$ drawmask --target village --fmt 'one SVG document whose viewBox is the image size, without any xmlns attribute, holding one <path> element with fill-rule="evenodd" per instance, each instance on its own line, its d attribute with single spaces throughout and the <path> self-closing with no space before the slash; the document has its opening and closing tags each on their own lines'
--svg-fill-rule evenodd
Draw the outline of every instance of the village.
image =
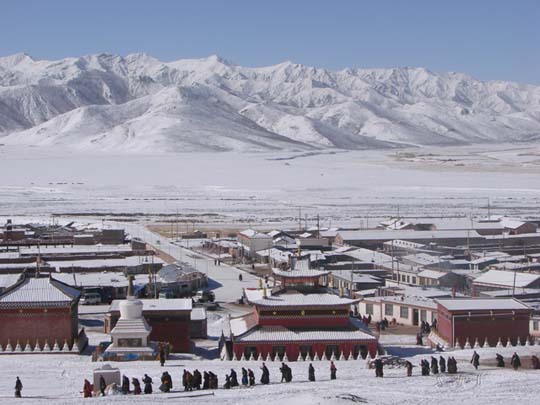
<svg viewBox="0 0 540 405">
<path fill-rule="evenodd" d="M 299 221 L 298 226 L 285 229 L 242 229 L 235 232 L 199 231 L 193 227 L 183 232 L 168 224 L 68 220 L 23 222 L 8 218 L 0 231 L 0 316 L 5 327 L 0 328 L 0 362 L 24 362 L 47 358 L 53 362 L 67 358 L 87 364 L 76 387 L 61 393 L 62 398 L 102 397 L 132 393 L 135 382 L 122 377 L 135 366 L 154 371 L 154 396 L 176 391 L 180 397 L 194 398 L 185 378 L 193 374 L 185 370 L 181 384 L 176 370 L 175 390 L 167 385 L 159 366 L 180 363 L 184 369 L 219 370 L 214 385 L 205 372 L 205 395 L 216 395 L 214 391 L 235 388 L 235 368 L 250 367 L 249 385 L 245 368 L 241 385 L 255 386 L 254 374 L 264 363 L 277 375 L 283 364 L 290 364 L 295 375 L 303 376 L 311 366 L 306 381 L 332 367 L 377 372 L 426 375 L 423 365 L 417 372 L 420 357 L 433 366 L 450 371 L 450 362 L 457 358 L 456 369 L 469 368 L 472 352 L 480 354 L 479 366 L 493 367 L 499 353 L 509 369 L 512 355 L 519 354 L 522 369 L 540 369 L 537 357 L 540 351 L 540 219 L 490 215 L 474 219 L 435 219 L 431 222 L 417 222 L 398 217 L 385 218 L 369 228 L 321 227 L 318 217 L 313 227 Z M 0 399 L 10 397 L 12 381 L 2 381 Z M 23 397 L 40 397 L 25 387 Z"/>
</svg>

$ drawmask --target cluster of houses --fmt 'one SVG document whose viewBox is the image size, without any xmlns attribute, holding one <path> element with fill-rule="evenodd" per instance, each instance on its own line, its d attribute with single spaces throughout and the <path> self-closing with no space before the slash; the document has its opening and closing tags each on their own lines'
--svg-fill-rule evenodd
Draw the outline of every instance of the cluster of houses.
<svg viewBox="0 0 540 405">
<path fill-rule="evenodd" d="M 297 278 L 310 272 L 318 272 L 316 284 L 330 293 L 350 299 L 351 313 L 370 317 L 374 323 L 386 320 L 392 323 L 419 327 L 425 323 L 439 325 L 430 336 L 430 343 L 448 347 L 506 344 L 528 343 L 535 337 L 540 337 L 540 234 L 537 229 L 540 221 L 491 216 L 478 221 L 459 219 L 417 224 L 398 218 L 382 221 L 376 229 L 312 229 L 263 231 L 250 229 L 239 232 L 236 239 L 213 239 L 205 242 L 205 248 L 226 254 L 237 262 L 260 264 L 269 266 L 266 279 L 283 286 L 287 278 Z M 277 352 L 281 359 L 286 352 L 288 358 L 306 357 L 300 348 L 310 346 L 320 359 L 333 351 L 319 346 L 289 341 L 275 341 L 283 335 L 298 338 L 303 332 L 297 317 L 289 318 L 297 312 L 307 314 L 307 307 L 297 308 L 299 302 L 281 298 L 261 289 L 256 292 L 245 290 L 245 300 L 255 308 L 249 316 L 231 321 L 228 357 L 275 357 Z M 275 300 L 289 317 L 281 317 L 279 312 L 270 310 Z M 322 332 L 329 321 L 310 321 L 311 327 L 318 324 Z M 342 347 L 343 342 L 325 342 L 327 346 Z M 347 356 L 353 351 L 348 346 L 339 352 Z M 304 307 L 313 298 L 304 298 Z M 358 341 L 353 346 L 367 346 Z M 323 302 L 317 297 L 314 301 Z"/>
<path fill-rule="evenodd" d="M 34 353 L 59 352 L 74 353 L 85 348 L 87 340 L 83 328 L 79 322 L 79 304 L 110 304 L 104 327 L 105 333 L 111 333 L 119 319 L 119 303 L 127 298 L 130 286 L 134 296 L 145 298 L 142 312 L 148 327 L 150 341 L 167 342 L 174 351 L 189 352 L 193 348 L 192 339 L 206 338 L 206 312 L 204 308 L 192 307 L 192 294 L 208 285 L 208 276 L 186 263 L 166 263 L 155 250 L 136 238 L 129 238 L 122 229 L 93 229 L 71 223 L 66 225 L 14 224 L 9 219 L 0 232 L 0 321 L 11 326 L 0 331 L 0 355 L 16 352 Z"/>
</svg>

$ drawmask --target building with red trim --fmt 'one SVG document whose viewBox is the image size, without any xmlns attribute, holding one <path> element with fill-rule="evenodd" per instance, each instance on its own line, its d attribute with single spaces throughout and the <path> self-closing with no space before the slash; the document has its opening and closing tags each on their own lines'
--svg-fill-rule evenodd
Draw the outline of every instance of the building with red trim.
<svg viewBox="0 0 540 405">
<path fill-rule="evenodd" d="M 192 299 L 144 299 L 140 301 L 143 303 L 142 313 L 144 317 L 151 329 L 149 340 L 157 342 L 169 342 L 172 346 L 171 352 L 190 352 L 191 347 L 190 332 L 191 325 Z M 114 300 L 111 305 L 108 312 L 105 317 L 104 329 L 105 333 L 110 333 L 120 318 L 120 300 Z"/>
<path fill-rule="evenodd" d="M 529 322 L 532 309 L 515 298 L 494 299 L 490 298 L 475 298 L 471 299 L 437 299 L 438 306 L 437 329 L 435 339 L 430 339 L 434 344 L 437 338 L 441 339 L 444 345 L 452 347 L 459 346 L 463 347 L 469 344 L 473 347 L 477 341 L 482 347 L 487 340 L 488 346 L 495 346 L 500 342 L 507 345 L 508 339 L 513 346 L 519 342 L 524 343 L 529 337 Z"/>
<path fill-rule="evenodd" d="M 47 347 L 49 351 L 56 345 L 63 347 L 67 344 L 71 348 L 78 336 L 78 301 L 81 293 L 74 288 L 50 277 L 40 278 L 23 276 L 18 282 L 4 291 L 0 296 L 0 344 L 3 348 L 20 346 L 25 351 L 40 352 Z"/>
<path fill-rule="evenodd" d="M 319 285 L 321 277 L 328 275 L 328 272 L 301 269 L 288 271 L 273 269 L 274 287 L 270 292 L 267 288 L 247 289 L 243 292 L 247 301 L 254 308 L 248 315 L 230 320 L 230 338 L 232 355 L 237 358 L 256 358 L 278 360 L 285 358 L 293 361 L 302 358 L 334 358 L 366 357 L 368 353 L 375 357 L 378 345 L 377 339 L 354 318 L 350 317 L 351 306 L 359 300 L 342 297 L 330 293 Z"/>
</svg>

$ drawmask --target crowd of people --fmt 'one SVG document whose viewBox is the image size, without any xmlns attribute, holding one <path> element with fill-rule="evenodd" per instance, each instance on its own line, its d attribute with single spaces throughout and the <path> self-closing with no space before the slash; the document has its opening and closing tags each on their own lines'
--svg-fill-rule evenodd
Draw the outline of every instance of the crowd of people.
<svg viewBox="0 0 540 405">
<path fill-rule="evenodd" d="M 457 362 L 454 357 L 451 356 L 446 359 L 441 355 L 438 360 L 436 357 L 432 356 L 430 361 L 423 358 L 420 363 L 421 373 L 422 376 L 428 376 L 431 374 L 436 375 L 440 373 L 457 374 Z M 407 375 L 410 376 L 412 375 L 412 364 L 409 362 L 407 362 Z"/>
<path fill-rule="evenodd" d="M 191 371 L 184 369 L 182 376 L 182 384 L 185 391 L 219 389 L 218 376 L 210 371 L 201 372 L 197 369 Z M 446 358 L 441 355 L 438 359 L 432 355 L 430 360 L 422 359 L 420 363 L 421 376 L 436 375 L 442 373 L 457 374 L 457 361 L 452 355 Z M 125 395 L 132 394 L 136 395 L 153 393 L 153 379 L 147 374 L 140 380 L 134 377 L 130 380 L 126 375 L 122 376 L 120 392 Z M 239 383 L 237 372 L 232 367 L 225 377 L 224 389 L 229 389 L 240 386 L 251 387 L 257 384 L 254 371 L 250 368 L 241 367 L 241 379 Z M 164 371 L 161 376 L 159 390 L 166 393 L 171 392 L 173 385 L 173 379 L 168 371 Z M 281 382 L 288 383 L 293 380 L 292 369 L 283 361 L 279 369 L 281 374 Z M 384 377 L 384 361 L 378 357 L 373 362 L 376 377 L 380 378 Z M 270 371 L 263 361 L 261 368 L 260 384 L 266 385 L 270 383 Z M 85 398 L 93 396 L 94 386 L 89 381 L 84 379 L 83 394 Z M 518 354 L 515 351 L 510 360 L 510 364 L 514 370 L 518 370 L 522 365 Z M 476 370 L 480 365 L 480 355 L 474 350 L 470 362 Z M 106 395 L 107 384 L 103 376 L 99 377 L 99 391 L 102 396 Z M 308 380 L 312 382 L 316 381 L 314 364 L 308 363 Z M 15 396 L 20 398 L 23 387 L 21 380 L 17 376 L 15 386 Z M 335 380 L 337 376 L 337 368 L 334 362 L 330 361 L 329 371 L 331 380 Z M 537 356 L 531 355 L 531 369 L 540 369 L 540 361 Z M 497 352 L 495 360 L 497 367 L 505 367 L 505 361 L 503 356 Z M 413 373 L 413 364 L 409 361 L 405 361 L 406 376 L 410 377 Z"/>
</svg>

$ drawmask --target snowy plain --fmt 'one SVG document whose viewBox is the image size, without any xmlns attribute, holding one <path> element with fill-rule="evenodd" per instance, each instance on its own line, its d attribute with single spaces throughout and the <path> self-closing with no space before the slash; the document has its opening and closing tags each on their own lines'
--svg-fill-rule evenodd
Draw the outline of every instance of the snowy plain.
<svg viewBox="0 0 540 405">
<path fill-rule="evenodd" d="M 540 371 L 525 368 L 515 371 L 510 368 L 499 369 L 493 366 L 496 351 L 500 352 L 507 360 L 515 350 L 524 358 L 528 353 L 540 354 L 540 346 L 479 349 L 481 365 L 477 372 L 469 363 L 473 350 L 462 350 L 443 354 L 455 356 L 458 361 L 458 375 L 443 374 L 421 377 L 418 365 L 421 359 L 430 357 L 429 350 L 416 347 L 393 346 L 388 348 L 389 352 L 408 353 L 407 358 L 416 366 L 413 370 L 413 377 L 407 378 L 404 368 L 384 368 L 385 376 L 381 379 L 375 378 L 373 370 L 367 369 L 365 361 L 337 361 L 338 379 L 334 381 L 329 380 L 329 361 L 313 362 L 316 371 L 317 383 L 307 382 L 307 362 L 289 362 L 294 378 L 291 384 L 279 384 L 279 363 L 268 363 L 272 383 L 267 386 L 257 385 L 253 388 L 217 389 L 211 396 L 189 397 L 198 393 L 181 393 L 181 374 L 184 369 L 210 370 L 219 375 L 220 387 L 231 367 L 239 373 L 242 366 L 254 369 L 258 382 L 261 363 L 256 361 L 237 361 L 203 360 L 186 356 L 168 361 L 163 369 L 155 362 L 108 363 L 128 376 L 140 378 L 147 372 L 153 379 L 156 393 L 152 395 L 130 396 L 111 396 L 83 400 L 81 392 L 84 379 L 91 379 L 93 369 L 101 367 L 104 363 L 92 363 L 90 356 L 58 355 L 0 355 L 0 403 L 48 403 L 61 404 L 90 403 L 113 403 L 117 404 L 174 402 L 198 404 L 267 404 L 276 403 L 305 405 L 314 404 L 346 404 L 359 403 L 382 404 L 500 404 L 538 404 Z M 173 392 L 169 394 L 159 393 L 157 380 L 165 369 L 173 376 Z M 22 400 L 13 401 L 13 387 L 16 374 L 20 377 L 24 386 Z"/>
<path fill-rule="evenodd" d="M 487 215 L 488 197 L 494 213 L 535 216 L 540 199 L 540 147 L 536 144 L 516 144 L 487 147 L 480 146 L 410 149 L 397 152 L 383 151 L 330 151 L 319 153 L 213 153 L 120 155 L 79 153 L 59 148 L 44 148 L 0 146 L 0 215 L 45 215 L 56 214 L 72 217 L 80 214 L 129 219 L 133 217 L 156 219 L 159 215 L 180 215 L 181 220 L 202 223 L 239 223 L 253 225 L 296 222 L 300 208 L 314 226 L 313 218 L 319 213 L 325 226 L 373 226 L 375 218 L 398 214 L 411 217 L 439 217 L 445 215 Z"/>
</svg>

